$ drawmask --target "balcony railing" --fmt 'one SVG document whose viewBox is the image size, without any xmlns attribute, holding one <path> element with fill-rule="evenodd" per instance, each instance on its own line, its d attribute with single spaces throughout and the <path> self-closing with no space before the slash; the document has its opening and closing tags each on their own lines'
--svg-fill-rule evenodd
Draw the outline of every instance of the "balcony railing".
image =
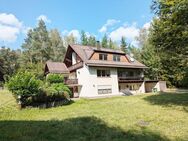
<svg viewBox="0 0 188 141">
<path fill-rule="evenodd" d="M 124 77 L 118 77 L 118 79 L 119 81 L 124 80 L 144 80 L 144 78 L 140 76 L 128 76 Z"/>
<path fill-rule="evenodd" d="M 65 82 L 65 84 L 70 85 L 74 84 L 78 84 L 78 79 L 66 79 Z"/>
</svg>

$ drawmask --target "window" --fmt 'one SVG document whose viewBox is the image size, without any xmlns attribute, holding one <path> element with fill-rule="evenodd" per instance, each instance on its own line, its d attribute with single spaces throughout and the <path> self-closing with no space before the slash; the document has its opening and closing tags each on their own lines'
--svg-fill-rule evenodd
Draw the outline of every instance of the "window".
<svg viewBox="0 0 188 141">
<path fill-rule="evenodd" d="M 97 70 L 97 77 L 110 77 L 110 70 Z"/>
<path fill-rule="evenodd" d="M 107 54 L 99 54 L 99 60 L 107 60 Z"/>
<path fill-rule="evenodd" d="M 120 55 L 113 55 L 113 61 L 120 61 Z"/>
<path fill-rule="evenodd" d="M 130 71 L 129 74 L 130 77 L 133 77 L 134 76 L 134 72 L 132 71 Z"/>
<path fill-rule="evenodd" d="M 111 94 L 112 92 L 112 86 L 110 85 L 105 85 L 107 86 L 103 85 L 99 85 L 98 88 L 98 94 Z"/>
</svg>

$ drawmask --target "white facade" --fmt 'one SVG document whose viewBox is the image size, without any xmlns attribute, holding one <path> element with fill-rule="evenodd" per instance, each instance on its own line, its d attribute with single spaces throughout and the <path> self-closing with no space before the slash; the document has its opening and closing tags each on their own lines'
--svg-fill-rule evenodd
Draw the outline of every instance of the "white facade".
<svg viewBox="0 0 188 141">
<path fill-rule="evenodd" d="M 130 93 L 134 95 L 137 94 L 145 93 L 147 88 L 145 87 L 149 87 L 150 91 L 153 88 L 157 88 L 157 91 L 161 91 L 160 84 L 160 82 L 150 83 L 146 85 L 146 82 L 130 83 L 118 83 L 118 79 L 117 68 L 109 68 L 93 67 L 89 67 L 84 64 L 85 65 L 81 68 L 76 70 L 76 76 L 78 80 L 78 85 L 80 86 L 78 89 L 79 97 L 86 97 L 84 98 L 91 97 L 97 97 L 109 95 L 120 95 L 124 94 L 119 90 L 119 87 L 124 90 L 128 90 Z M 110 77 L 98 77 L 97 74 L 97 70 L 100 69 L 106 69 L 110 70 Z M 110 90 L 106 92 L 108 93 L 102 93 L 104 94 L 99 93 L 99 90 L 102 90 Z"/>
<path fill-rule="evenodd" d="M 108 68 L 110 71 L 110 77 L 97 77 L 97 69 L 101 69 L 97 67 L 89 67 L 85 65 L 84 64 L 83 68 L 76 70 L 78 82 L 79 86 L 80 84 L 81 86 L 79 90 L 79 96 L 82 97 L 92 97 L 108 95 L 119 95 L 118 80 L 117 73 L 117 69 L 115 68 Z M 98 93 L 98 89 L 111 89 L 111 93 L 101 94 Z"/>
<path fill-rule="evenodd" d="M 76 53 L 74 51 L 72 54 L 72 65 L 76 64 Z"/>
</svg>

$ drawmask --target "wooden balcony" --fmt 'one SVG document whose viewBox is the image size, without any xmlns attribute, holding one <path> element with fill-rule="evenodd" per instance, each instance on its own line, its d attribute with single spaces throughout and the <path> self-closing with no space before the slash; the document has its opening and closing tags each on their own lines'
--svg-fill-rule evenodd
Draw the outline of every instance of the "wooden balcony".
<svg viewBox="0 0 188 141">
<path fill-rule="evenodd" d="M 69 67 L 68 68 L 70 72 L 71 72 L 82 67 L 83 67 L 83 62 L 79 62 L 79 63 L 73 65 Z"/>
<path fill-rule="evenodd" d="M 78 79 L 68 79 L 64 80 L 65 82 L 65 84 L 69 85 L 78 84 Z"/>
<path fill-rule="evenodd" d="M 133 81 L 138 82 L 144 81 L 144 78 L 140 76 L 127 76 L 125 77 L 118 77 L 118 80 L 120 83 Z"/>
</svg>

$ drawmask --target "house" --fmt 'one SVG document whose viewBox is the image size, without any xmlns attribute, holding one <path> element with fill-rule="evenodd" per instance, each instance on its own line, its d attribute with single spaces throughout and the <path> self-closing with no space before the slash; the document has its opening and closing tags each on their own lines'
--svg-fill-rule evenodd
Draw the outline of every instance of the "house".
<svg viewBox="0 0 188 141">
<path fill-rule="evenodd" d="M 144 69 L 148 69 L 145 65 L 139 62 L 132 57 L 119 50 L 108 49 L 106 48 L 101 48 L 100 46 L 96 47 L 77 45 L 69 45 L 64 59 L 64 62 L 60 63 L 56 62 L 47 62 L 45 68 L 45 74 L 52 73 L 59 73 L 65 75 L 65 82 L 70 88 L 74 94 L 74 97 L 94 97 L 108 95 L 119 95 L 125 93 L 133 94 L 149 92 L 154 88 L 158 91 L 164 90 L 166 85 L 165 82 L 160 82 L 156 80 L 144 81 Z"/>
</svg>

